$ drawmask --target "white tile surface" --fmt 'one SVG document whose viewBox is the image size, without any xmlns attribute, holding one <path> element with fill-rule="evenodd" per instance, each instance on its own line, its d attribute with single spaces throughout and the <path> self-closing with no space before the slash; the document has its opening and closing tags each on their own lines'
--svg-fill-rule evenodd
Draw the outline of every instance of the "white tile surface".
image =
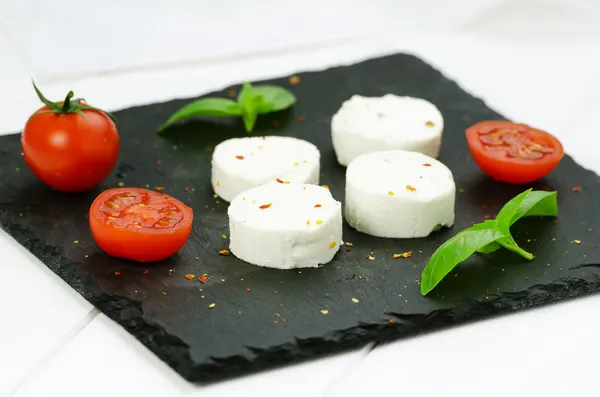
<svg viewBox="0 0 600 397">
<path fill-rule="evenodd" d="M 469 397 L 491 397 L 572 396 L 593 395 L 597 387 L 597 366 L 593 363 L 600 352 L 600 344 L 596 343 L 600 328 L 600 323 L 596 315 L 600 302 L 600 297 L 588 298 L 529 311 L 423 336 L 375 348 L 364 360 L 347 373 L 327 396 L 332 397 L 355 397 L 372 395 L 372 390 L 379 390 L 389 395 L 406 395 L 424 397 L 454 396 Z"/>
<path fill-rule="evenodd" d="M 4 282 L 0 292 L 1 312 L 0 321 L 0 397 L 17 387 L 20 381 L 40 365 L 44 365 L 49 358 L 70 341 L 73 336 L 92 319 L 90 313 L 93 309 L 91 305 L 67 285 L 36 258 L 0 229 L 0 276 Z"/>
<path fill-rule="evenodd" d="M 35 73 L 33 68 L 9 40 L 0 24 L 0 97 L 4 98 L 0 102 L 3 106 L 0 109 L 0 118 L 6 118 L 9 126 L 11 125 L 17 128 L 21 128 L 31 111 L 30 107 L 30 103 L 25 93 L 25 89 L 32 89 L 30 80 Z M 0 126 L 0 134 L 5 131 Z"/>
<path fill-rule="evenodd" d="M 318 396 L 329 384 L 342 376 L 344 372 L 361 360 L 365 355 L 367 350 L 361 350 L 310 363 L 301 364 L 208 386 L 198 387 L 187 383 L 120 327 L 103 315 L 99 315 L 92 323 L 50 362 L 48 366 L 27 382 L 15 393 L 13 397 L 69 397 L 83 396 L 87 397 L 128 396 L 160 397 L 199 396 L 205 397 L 254 396 L 258 397 L 284 395 L 292 397 Z"/>
<path fill-rule="evenodd" d="M 374 0 L 367 2 L 351 2 L 343 0 L 305 0 L 301 2 L 262 0 L 249 1 L 245 0 L 214 1 L 176 0 L 149 3 L 144 0 L 106 0 L 94 7 L 74 7 L 70 0 L 56 0 L 52 2 L 22 1 L 3 2 L 0 20 L 14 40 L 38 69 L 46 81 L 71 75 L 89 75 L 94 71 L 103 73 L 153 65 L 179 65 L 183 62 L 194 62 L 224 57 L 230 59 L 234 55 L 290 49 L 391 30 L 403 32 L 441 29 L 454 26 L 502 0 L 455 0 L 451 2 L 398 0 Z"/>
<path fill-rule="evenodd" d="M 470 19 L 462 28 L 466 30 L 495 37 L 514 38 L 529 37 L 542 38 L 546 40 L 551 40 L 555 38 L 563 39 L 568 37 L 575 38 L 581 38 L 600 37 L 600 8 L 597 3 L 589 2 L 585 0 L 509 0 L 487 9 L 475 18 Z"/>
</svg>

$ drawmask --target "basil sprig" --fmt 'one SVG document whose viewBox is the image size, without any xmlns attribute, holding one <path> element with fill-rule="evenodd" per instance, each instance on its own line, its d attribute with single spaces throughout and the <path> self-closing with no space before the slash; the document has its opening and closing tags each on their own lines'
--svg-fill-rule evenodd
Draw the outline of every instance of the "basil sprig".
<svg viewBox="0 0 600 397">
<path fill-rule="evenodd" d="M 270 85 L 264 85 L 254 86 L 245 81 L 236 101 L 224 98 L 204 98 L 193 102 L 181 108 L 168 119 L 158 130 L 159 134 L 176 122 L 194 117 L 208 116 L 213 117 L 229 117 L 242 116 L 246 132 L 250 133 L 254 127 L 258 115 L 280 111 L 288 108 L 296 102 L 295 96 L 288 90 L 282 87 Z"/>
<path fill-rule="evenodd" d="M 493 252 L 503 247 L 520 255 L 528 260 L 532 260 L 534 256 L 517 245 L 510 232 L 510 227 L 520 218 L 528 216 L 557 216 L 557 192 L 535 191 L 529 189 L 515 197 L 505 204 L 494 220 L 487 220 L 462 231 L 447 241 L 438 248 L 423 271 L 420 286 L 423 297 L 436 287 L 441 280 L 461 262 L 467 259 L 476 252 L 484 254 Z"/>
</svg>

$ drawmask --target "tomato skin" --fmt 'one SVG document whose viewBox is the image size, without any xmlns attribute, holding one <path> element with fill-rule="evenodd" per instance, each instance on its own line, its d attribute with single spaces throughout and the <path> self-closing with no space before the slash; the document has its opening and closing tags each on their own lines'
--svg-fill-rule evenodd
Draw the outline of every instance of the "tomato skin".
<svg viewBox="0 0 600 397">
<path fill-rule="evenodd" d="M 67 192 L 81 192 L 91 189 L 108 176 L 115 166 L 118 158 L 120 147 L 120 139 L 114 122 L 104 112 L 93 110 L 83 110 L 84 118 L 80 114 L 72 113 L 64 114 L 48 113 L 38 114 L 49 109 L 46 105 L 36 111 L 26 124 L 21 137 L 22 150 L 25 161 L 32 172 L 38 179 L 56 190 Z"/>
<path fill-rule="evenodd" d="M 193 219 L 193 210 L 180 201 L 168 195 L 140 188 L 116 188 L 104 191 L 95 199 L 90 208 L 89 215 L 90 228 L 95 241 L 102 250 L 112 256 L 142 262 L 153 262 L 165 259 L 173 255 L 183 247 L 191 234 Z M 130 193 L 138 203 L 143 203 L 145 208 L 152 207 L 156 209 L 165 207 L 176 208 L 180 217 L 179 221 L 172 226 L 161 228 L 145 227 L 156 219 L 150 221 L 143 227 L 138 225 L 138 228 L 111 223 L 109 216 L 112 210 L 107 210 L 105 203 L 113 197 Z M 134 211 L 127 216 L 144 224 L 143 218 L 135 218 L 139 215 Z M 137 204 L 133 204 L 130 208 L 132 208 Z"/>
<path fill-rule="evenodd" d="M 557 166 L 564 155 L 563 147 L 559 140 L 547 132 L 522 124 L 499 120 L 497 121 L 483 121 L 472 126 L 466 130 L 467 140 L 472 157 L 480 169 L 495 180 L 515 184 L 526 184 L 540 179 L 547 175 Z M 501 155 L 498 151 L 489 150 L 480 139 L 483 133 L 493 132 L 499 130 L 516 130 L 522 137 L 516 139 L 528 139 L 532 142 L 541 144 L 554 151 L 551 153 L 546 153 L 540 158 L 533 159 Z"/>
</svg>

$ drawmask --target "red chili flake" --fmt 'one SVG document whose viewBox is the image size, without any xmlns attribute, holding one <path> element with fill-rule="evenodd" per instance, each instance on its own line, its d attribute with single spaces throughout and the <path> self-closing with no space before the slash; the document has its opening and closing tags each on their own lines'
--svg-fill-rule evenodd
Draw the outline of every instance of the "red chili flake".
<svg viewBox="0 0 600 397">
<path fill-rule="evenodd" d="M 429 163 L 423 163 L 425 164 L 421 164 L 426 167 L 431 167 L 431 164 Z"/>
<path fill-rule="evenodd" d="M 148 271 L 147 269 L 143 271 L 144 274 L 148 274 L 149 273 L 149 269 Z"/>
<path fill-rule="evenodd" d="M 313 207 L 315 208 L 319 208 L 323 206 L 321 204 L 317 204 Z"/>
<path fill-rule="evenodd" d="M 296 85 L 300 83 L 300 77 L 296 75 L 294 75 L 289 77 L 289 84 L 292 85 Z"/>
<path fill-rule="evenodd" d="M 273 120 L 272 124 L 274 127 L 278 127 L 280 124 L 281 123 L 277 120 Z"/>
<path fill-rule="evenodd" d="M 391 324 L 395 323 L 396 319 L 395 321 L 395 318 L 393 318 L 389 320 L 389 323 L 393 323 Z"/>
<path fill-rule="evenodd" d="M 114 273 L 117 277 L 118 276 L 121 274 L 119 271 L 115 271 Z"/>
<path fill-rule="evenodd" d="M 269 204 L 265 204 L 258 207 L 261 209 L 266 209 L 270 207 L 271 207 L 272 203 L 267 203 Z"/>
<path fill-rule="evenodd" d="M 193 274 L 186 274 L 185 277 L 186 279 L 191 280 L 195 278 L 195 275 Z"/>
<path fill-rule="evenodd" d="M 302 115 L 300 115 L 296 117 L 296 121 L 301 122 L 305 121 L 306 120 L 306 116 Z"/>
<path fill-rule="evenodd" d="M 284 323 L 283 326 L 286 327 L 289 325 L 286 323 Z"/>
<path fill-rule="evenodd" d="M 484 208 L 487 208 L 487 204 L 483 204 L 482 207 L 482 208 L 486 209 Z"/>
<path fill-rule="evenodd" d="M 202 275 L 198 277 L 198 280 L 203 284 L 207 283 L 207 281 L 208 281 L 206 276 Z"/>
<path fill-rule="evenodd" d="M 581 187 L 579 186 L 574 186 L 572 189 L 573 192 L 579 192 L 581 189 Z"/>
<path fill-rule="evenodd" d="M 11 203 L 15 200 L 11 199 L 8 199 L 7 198 L 6 203 Z"/>
<path fill-rule="evenodd" d="M 230 251 L 225 249 L 219 251 L 219 255 L 230 255 Z"/>
<path fill-rule="evenodd" d="M 348 252 L 349 252 L 353 249 L 351 247 L 347 247 L 344 249 Z"/>
<path fill-rule="evenodd" d="M 244 158 L 244 156 L 238 155 L 234 157 L 238 158 L 236 159 L 243 160 Z"/>
<path fill-rule="evenodd" d="M 556 219 L 552 222 L 557 225 L 558 225 L 559 221 Z"/>
<path fill-rule="evenodd" d="M 488 215 L 484 215 L 484 219 L 487 219 L 485 220 L 490 219 L 490 216 Z"/>
<path fill-rule="evenodd" d="M 279 178 L 276 178 L 276 182 L 284 184 L 283 183 L 285 182 Z"/>
<path fill-rule="evenodd" d="M 529 277 L 525 276 L 525 280 L 529 280 Z"/>
<path fill-rule="evenodd" d="M 164 191 L 165 189 L 166 188 L 161 186 L 157 186 L 156 185 L 155 190 L 161 192 L 159 191 Z"/>
<path fill-rule="evenodd" d="M 188 187 L 184 187 L 184 189 L 182 189 L 186 192 L 189 192 L 190 190 L 190 188 Z"/>
<path fill-rule="evenodd" d="M 234 90 L 228 90 L 227 95 L 232 98 L 235 98 L 237 94 L 238 93 Z"/>
<path fill-rule="evenodd" d="M 411 192 L 415 192 L 416 190 L 415 188 L 410 185 L 406 185 L 406 190 L 410 191 Z"/>
<path fill-rule="evenodd" d="M 161 165 L 163 161 L 164 160 L 157 160 L 157 165 Z"/>
<path fill-rule="evenodd" d="M 543 189 L 543 190 L 547 191 L 550 191 L 550 188 L 548 186 L 544 186 Z"/>
</svg>

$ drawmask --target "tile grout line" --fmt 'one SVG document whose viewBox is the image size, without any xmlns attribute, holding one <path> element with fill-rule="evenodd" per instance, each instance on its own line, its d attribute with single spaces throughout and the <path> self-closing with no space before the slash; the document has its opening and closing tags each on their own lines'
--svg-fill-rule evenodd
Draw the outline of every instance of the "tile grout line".
<svg viewBox="0 0 600 397">
<path fill-rule="evenodd" d="M 21 48 L 18 44 L 13 38 L 11 34 L 7 31 L 0 22 L 0 36 L 4 37 L 9 46 L 13 49 L 15 54 L 28 66 L 30 67 L 34 74 L 39 75 L 41 74 L 40 70 L 37 67 L 35 63 Z"/>
<path fill-rule="evenodd" d="M 360 352 L 365 354 L 362 354 L 359 360 L 355 363 L 354 362 L 343 371 L 339 376 L 334 379 L 325 387 L 321 396 L 324 397 L 329 397 L 337 384 L 337 382 L 345 378 L 348 373 L 353 370 L 358 365 L 363 362 L 367 355 L 371 353 L 374 349 L 377 343 L 375 342 L 371 342 L 365 347 Z"/>
<path fill-rule="evenodd" d="M 51 362 L 54 357 L 74 339 L 97 317 L 100 312 L 97 308 L 94 307 L 56 343 L 54 347 L 47 352 L 39 359 L 31 365 L 29 369 L 22 379 L 18 380 L 12 387 L 8 389 L 8 397 L 13 396 L 27 383 L 29 379 L 33 377 Z"/>
<path fill-rule="evenodd" d="M 209 58 L 200 58 L 139 66 L 125 67 L 86 73 L 77 73 L 58 76 L 41 76 L 40 83 L 51 84 L 62 83 L 67 81 L 82 80 L 100 77 L 131 74 L 142 72 L 154 72 L 168 70 L 175 71 L 184 68 L 210 66 L 216 64 L 240 61 L 246 61 L 265 58 L 283 56 L 301 52 L 323 49 L 350 44 L 363 38 L 359 36 L 347 36 L 342 38 L 328 39 L 323 41 L 301 44 L 293 47 L 234 54 L 216 56 Z"/>
</svg>

